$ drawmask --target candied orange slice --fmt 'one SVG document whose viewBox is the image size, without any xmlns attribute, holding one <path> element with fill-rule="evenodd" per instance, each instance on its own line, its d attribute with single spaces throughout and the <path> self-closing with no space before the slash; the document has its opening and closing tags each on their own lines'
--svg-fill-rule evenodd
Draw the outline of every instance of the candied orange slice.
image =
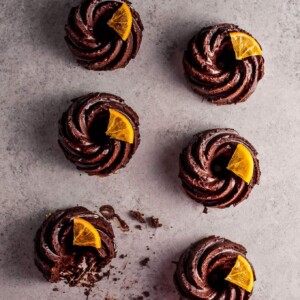
<svg viewBox="0 0 300 300">
<path fill-rule="evenodd" d="M 109 119 L 108 128 L 105 134 L 111 138 L 122 141 L 132 144 L 134 141 L 134 131 L 132 126 L 129 120 L 121 113 L 113 109 L 109 109 L 110 116 Z"/>
<path fill-rule="evenodd" d="M 227 281 L 239 286 L 248 292 L 251 293 L 253 289 L 254 281 L 254 276 L 251 265 L 250 264 L 243 256 L 239 255 L 238 256 L 236 262 L 234 266 L 231 271 L 225 279 Z"/>
<path fill-rule="evenodd" d="M 247 34 L 242 32 L 231 32 L 230 35 L 231 40 L 235 54 L 235 56 L 237 60 L 241 60 L 250 56 L 261 55 L 262 55 L 262 50 L 259 44 L 258 43 L 254 38 Z"/>
<path fill-rule="evenodd" d="M 112 29 L 116 31 L 123 41 L 127 40 L 130 34 L 132 26 L 132 15 L 130 7 L 125 3 L 123 3 L 120 7 L 113 15 L 111 19 L 107 23 Z"/>
<path fill-rule="evenodd" d="M 73 220 L 74 224 L 73 229 L 73 245 L 80 246 L 89 246 L 94 247 L 98 249 L 101 248 L 101 239 L 98 231 L 97 230 L 92 224 L 85 220 L 81 218 L 74 218 Z"/>
<path fill-rule="evenodd" d="M 236 149 L 233 155 L 228 164 L 227 169 L 231 171 L 235 174 L 241 178 L 248 184 L 249 184 L 251 180 L 253 175 L 254 165 L 253 158 L 250 152 L 247 147 L 246 147 L 242 144 L 238 144 Z"/>
</svg>

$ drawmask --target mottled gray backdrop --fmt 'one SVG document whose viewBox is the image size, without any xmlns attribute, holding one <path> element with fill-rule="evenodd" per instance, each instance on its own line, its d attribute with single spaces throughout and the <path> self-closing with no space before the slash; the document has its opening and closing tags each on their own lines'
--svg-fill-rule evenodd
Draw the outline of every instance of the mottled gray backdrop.
<svg viewBox="0 0 300 300">
<path fill-rule="evenodd" d="M 64 26 L 70 8 L 79 2 L 74 0 L 0 0 L 1 242 L 0 242 L 0 299 L 85 299 L 82 288 L 68 288 L 62 284 L 47 284 L 33 264 L 33 238 L 47 211 L 80 204 L 96 212 L 101 204 L 112 203 L 122 216 L 127 217 L 128 209 L 139 209 L 147 214 L 160 217 L 163 227 L 155 230 L 148 228 L 141 231 L 134 229 L 134 222 L 129 222 L 133 232 L 123 234 L 115 226 L 119 254 L 128 254 L 124 260 L 117 259 L 112 264 L 124 273 L 100 282 L 90 295 L 90 299 L 103 299 L 109 297 L 128 300 L 141 295 L 143 291 L 150 291 L 148 299 L 173 300 L 178 298 L 171 279 L 175 265 L 171 263 L 191 242 L 211 234 L 223 236 L 247 246 L 249 258 L 257 271 L 253 300 L 300 300 L 300 4 L 298 0 L 278 1 L 277 0 L 133 0 L 135 8 L 139 11 L 145 26 L 144 39 L 137 60 L 131 62 L 126 69 L 99 74 L 77 66 L 64 43 Z M 123 97 L 140 114 L 142 142 L 135 156 L 125 170 L 104 180 L 81 174 L 64 157 L 57 144 L 57 122 L 70 99 L 92 91 L 114 93 Z M 200 27 L 222 22 L 233 22 L 253 34 L 262 43 L 266 73 L 255 93 L 244 105 L 216 107 L 200 99 L 187 86 L 183 77 L 181 59 L 188 40 Z M 181 189 L 178 178 L 178 156 L 181 149 L 196 132 L 214 127 L 234 127 L 258 149 L 262 172 L 260 187 L 256 187 L 248 201 L 235 208 L 220 210 L 209 209 L 208 215 L 202 213 L 203 208 L 185 196 Z M 149 256 L 149 266 L 142 268 L 138 261 Z M 114 277 L 121 279 L 116 282 L 111 279 Z"/>
</svg>

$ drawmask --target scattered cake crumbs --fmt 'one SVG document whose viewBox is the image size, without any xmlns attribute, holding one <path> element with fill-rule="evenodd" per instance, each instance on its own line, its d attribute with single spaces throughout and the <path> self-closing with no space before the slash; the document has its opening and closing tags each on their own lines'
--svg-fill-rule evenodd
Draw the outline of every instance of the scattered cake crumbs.
<svg viewBox="0 0 300 300">
<path fill-rule="evenodd" d="M 84 292 L 85 297 L 86 295 L 86 300 L 88 300 L 89 296 L 90 296 L 91 288 L 86 288 Z"/>
<path fill-rule="evenodd" d="M 118 257 L 121 259 L 123 259 L 127 257 L 127 253 L 126 255 L 124 254 L 122 254 Z"/>
<path fill-rule="evenodd" d="M 208 213 L 208 210 L 206 206 L 204 206 L 203 213 L 206 214 Z"/>
<path fill-rule="evenodd" d="M 60 290 L 56 287 L 52 289 L 54 290 L 52 291 L 56 291 L 55 292 Z"/>
<path fill-rule="evenodd" d="M 149 261 L 151 260 L 149 259 L 151 258 L 148 257 L 144 258 L 144 259 L 140 261 L 140 265 L 143 266 L 147 266 Z"/>
<path fill-rule="evenodd" d="M 130 216 L 137 221 L 143 224 L 147 222 L 146 221 L 144 217 L 144 214 L 138 211 L 135 211 L 131 210 L 130 212 Z"/>
<path fill-rule="evenodd" d="M 151 217 L 148 219 L 149 223 L 150 226 L 154 228 L 157 228 L 162 227 L 162 224 L 160 224 L 159 219 L 154 217 L 153 215 L 152 217 Z"/>
<path fill-rule="evenodd" d="M 147 298 L 148 296 L 149 298 L 150 294 L 148 291 L 144 291 L 143 293 L 142 291 L 143 296 Z"/>
<path fill-rule="evenodd" d="M 142 226 L 140 225 L 135 225 L 135 228 L 139 230 L 142 230 Z"/>
<path fill-rule="evenodd" d="M 128 232 L 130 228 L 129 227 L 127 223 L 117 214 L 116 213 L 114 209 L 111 205 L 104 205 L 99 208 L 99 211 L 106 220 L 110 220 L 114 219 L 117 223 L 118 227 L 124 232 Z"/>
</svg>

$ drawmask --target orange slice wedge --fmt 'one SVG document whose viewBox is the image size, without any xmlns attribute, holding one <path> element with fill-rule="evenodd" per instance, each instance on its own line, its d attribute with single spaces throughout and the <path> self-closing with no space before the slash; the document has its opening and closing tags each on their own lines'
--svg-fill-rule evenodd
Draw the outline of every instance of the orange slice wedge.
<svg viewBox="0 0 300 300">
<path fill-rule="evenodd" d="M 254 281 L 254 277 L 251 265 L 250 264 L 243 256 L 239 255 L 238 254 L 237 260 L 234 266 L 229 274 L 225 279 L 227 281 L 239 286 L 248 292 L 251 293 L 253 289 Z"/>
<path fill-rule="evenodd" d="M 242 32 L 231 32 L 230 35 L 231 40 L 235 54 L 235 56 L 237 60 L 241 60 L 250 56 L 261 55 L 262 55 L 262 50 L 260 46 L 256 40 L 252 37 L 249 35 Z"/>
<path fill-rule="evenodd" d="M 238 144 L 236 149 L 233 155 L 228 164 L 227 169 L 231 171 L 235 174 L 241 178 L 248 184 L 249 184 L 251 180 L 253 175 L 254 165 L 253 159 L 251 154 L 247 147 L 246 147 L 242 144 Z"/>
<path fill-rule="evenodd" d="M 112 29 L 116 31 L 123 41 L 127 40 L 130 34 L 132 26 L 132 15 L 130 7 L 125 3 L 123 3 L 120 7 L 113 15 L 111 19 L 107 23 Z"/>
<path fill-rule="evenodd" d="M 73 245 L 80 246 L 87 246 L 94 247 L 98 249 L 102 248 L 101 247 L 101 239 L 98 231 L 97 230 L 92 224 L 85 220 L 81 218 L 74 218 L 73 220 L 74 224 L 73 229 Z"/>
<path fill-rule="evenodd" d="M 132 126 L 129 120 L 121 113 L 113 109 L 109 109 L 110 116 L 109 119 L 108 128 L 105 134 L 111 138 L 133 144 L 134 140 L 134 131 Z"/>
</svg>

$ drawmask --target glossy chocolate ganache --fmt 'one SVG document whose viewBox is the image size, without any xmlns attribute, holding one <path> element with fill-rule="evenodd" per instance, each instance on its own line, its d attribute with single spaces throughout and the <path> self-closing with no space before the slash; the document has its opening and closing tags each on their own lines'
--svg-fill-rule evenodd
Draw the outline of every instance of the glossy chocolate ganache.
<svg viewBox="0 0 300 300">
<path fill-rule="evenodd" d="M 66 35 L 65 39 L 68 46 L 80 65 L 88 69 L 101 71 L 102 70 L 112 70 L 125 67 L 131 59 L 135 58 L 139 50 L 141 44 L 142 38 L 143 25 L 139 15 L 132 7 L 128 1 L 115 1 L 93 0 L 84 0 L 78 7 L 74 7 L 70 12 L 65 30 L 66 30 Z M 126 2 L 130 7 L 133 20 L 131 32 L 127 40 L 123 41 L 115 31 L 106 24 L 123 3 Z"/>
<path fill-rule="evenodd" d="M 114 240 L 114 233 L 112 227 L 105 219 L 83 207 L 78 206 L 64 210 L 58 210 L 49 216 L 43 223 L 36 235 L 35 240 L 35 262 L 38 268 L 49 282 L 57 282 L 62 280 L 72 286 L 84 286 L 91 287 L 97 281 L 101 279 L 100 272 L 102 268 L 108 264 L 116 255 Z M 73 220 L 75 217 L 84 219 L 93 225 L 99 233 L 102 244 L 102 248 L 98 249 L 91 247 L 73 246 Z"/>
<path fill-rule="evenodd" d="M 186 148 L 184 148 L 180 156 L 180 170 L 179 177 L 181 178 L 183 187 L 187 194 L 193 199 L 207 207 L 225 208 L 233 205 L 235 206 L 247 198 L 254 186 L 259 183 L 260 174 L 261 174 L 256 150 L 247 140 L 242 137 L 234 129 L 225 129 L 219 128 L 205 131 L 195 135 Z M 247 147 L 251 154 L 253 159 L 254 165 L 253 175 L 249 185 L 242 179 L 226 168 L 238 144 L 242 144 Z"/>
<path fill-rule="evenodd" d="M 84 171 L 90 175 L 107 176 L 125 166 L 137 149 L 140 142 L 139 125 L 139 119 L 137 114 L 130 107 L 125 104 L 123 99 L 114 95 L 103 93 L 93 93 L 74 99 L 67 111 L 63 113 L 62 117 L 59 122 L 59 144 L 68 160 L 74 163 L 79 170 Z M 134 132 L 134 140 L 133 144 L 113 139 L 105 135 L 109 120 L 109 109 L 115 109 L 126 117 L 132 125 Z"/>
<path fill-rule="evenodd" d="M 240 255 L 246 258 L 246 249 L 242 246 L 226 239 L 214 236 L 210 236 L 190 246 L 181 256 L 178 263 L 174 277 L 174 282 L 180 293 L 185 299 L 196 300 L 246 300 L 251 297 L 251 293 L 248 292 L 240 287 L 225 280 L 226 277 L 234 266 L 238 256 Z M 255 277 L 253 266 L 251 265 L 252 271 Z"/>
<path fill-rule="evenodd" d="M 232 24 L 221 24 L 219 25 L 204 28 L 191 39 L 185 52 L 183 62 L 186 76 L 194 91 L 200 95 L 206 98 L 211 102 L 218 105 L 229 104 L 234 104 L 246 101 L 254 91 L 258 83 L 264 74 L 264 59 L 261 55 L 251 56 L 241 60 L 236 60 L 229 32 L 242 32 L 251 35 L 237 26 Z"/>
</svg>

